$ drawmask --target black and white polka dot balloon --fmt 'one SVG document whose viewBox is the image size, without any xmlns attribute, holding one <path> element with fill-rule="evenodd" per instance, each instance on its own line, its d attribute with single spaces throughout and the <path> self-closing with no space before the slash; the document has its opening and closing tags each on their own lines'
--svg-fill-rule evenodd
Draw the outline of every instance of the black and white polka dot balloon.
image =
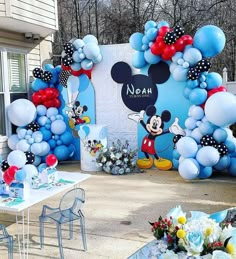
<svg viewBox="0 0 236 259">
<path fill-rule="evenodd" d="M 70 66 L 73 62 L 73 60 L 71 56 L 67 54 L 66 56 L 62 58 L 62 64 L 65 66 Z"/>
<path fill-rule="evenodd" d="M 209 71 L 209 70 L 211 67 L 211 62 L 207 59 L 203 59 L 201 60 L 197 63 L 196 68 L 199 72 L 205 72 Z"/>
<path fill-rule="evenodd" d="M 64 44 L 64 49 L 65 53 L 71 56 L 73 55 L 74 51 L 74 47 L 72 43 L 70 42 Z"/>
<path fill-rule="evenodd" d="M 204 135 L 200 140 L 200 144 L 203 146 L 214 146 L 216 145 L 216 141 L 213 136 L 206 134 L 208 135 Z"/>
<path fill-rule="evenodd" d="M 1 169 L 4 173 L 10 166 L 7 161 L 8 160 L 3 160 L 1 164 Z"/>
<path fill-rule="evenodd" d="M 178 25 L 174 27 L 174 30 L 173 30 L 176 35 L 176 37 L 177 39 L 184 35 L 184 29 Z"/>
<path fill-rule="evenodd" d="M 221 157 L 228 154 L 228 150 L 227 146 L 223 143 L 222 143 L 215 145 L 215 149 L 216 147 L 218 151 L 220 155 L 220 157 Z"/>
<path fill-rule="evenodd" d="M 188 79 L 193 80 L 194 80 L 198 79 L 200 74 L 198 70 L 194 67 L 191 67 L 188 72 L 187 75 Z"/>
<path fill-rule="evenodd" d="M 68 70 L 64 70 L 60 72 L 59 76 L 59 80 L 61 85 L 67 88 L 67 81 L 68 79 L 71 74 Z"/>
<path fill-rule="evenodd" d="M 33 131 L 33 132 L 38 131 L 39 131 L 40 127 L 38 123 L 34 121 L 32 122 L 31 123 L 27 125 L 27 129 L 29 129 Z"/>
<path fill-rule="evenodd" d="M 35 160 L 35 154 L 34 154 L 31 152 L 25 152 L 26 160 L 26 164 L 33 164 Z"/>
<path fill-rule="evenodd" d="M 171 31 L 173 32 L 167 32 L 164 37 L 164 39 L 163 39 L 166 44 L 170 45 L 174 43 L 175 43 L 175 42 L 177 39 L 175 32 Z"/>
<path fill-rule="evenodd" d="M 43 75 L 43 70 L 42 69 L 37 67 L 38 68 L 34 68 L 32 74 L 33 72 L 33 76 L 36 78 L 41 79 Z"/>
<path fill-rule="evenodd" d="M 182 135 L 178 134 L 174 136 L 173 139 L 173 143 L 176 144 L 179 140 L 179 139 L 183 137 Z"/>
<path fill-rule="evenodd" d="M 52 78 L 52 73 L 49 71 L 44 71 L 42 76 L 42 80 L 46 82 L 49 82 Z"/>
</svg>

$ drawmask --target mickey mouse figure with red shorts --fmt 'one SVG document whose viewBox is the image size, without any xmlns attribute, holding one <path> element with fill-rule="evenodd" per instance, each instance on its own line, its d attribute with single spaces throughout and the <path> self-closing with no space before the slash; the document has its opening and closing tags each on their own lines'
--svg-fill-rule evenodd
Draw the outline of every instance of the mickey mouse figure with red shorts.
<svg viewBox="0 0 236 259">
<path fill-rule="evenodd" d="M 151 168 L 154 164 L 157 169 L 164 170 L 168 170 L 172 168 L 172 163 L 170 160 L 159 157 L 155 149 L 155 139 L 159 136 L 164 135 L 162 134 L 172 133 L 176 135 L 178 134 L 184 136 L 185 134 L 184 130 L 179 126 L 178 122 L 178 118 L 176 118 L 172 125 L 168 129 L 164 129 L 164 123 L 170 121 L 171 117 L 171 113 L 167 110 L 163 111 L 160 116 L 156 114 L 156 107 L 153 105 L 149 105 L 144 112 L 144 109 L 138 113 L 130 114 L 129 118 L 137 122 L 140 122 L 143 127 L 147 132 L 147 135 L 143 138 L 142 143 L 141 150 L 144 154 L 146 158 L 138 159 L 137 161 L 137 165 L 139 168 L 146 169 Z M 148 117 L 147 122 L 144 122 L 144 116 L 145 112 Z M 151 157 L 154 156 L 154 160 L 153 157 Z"/>
</svg>

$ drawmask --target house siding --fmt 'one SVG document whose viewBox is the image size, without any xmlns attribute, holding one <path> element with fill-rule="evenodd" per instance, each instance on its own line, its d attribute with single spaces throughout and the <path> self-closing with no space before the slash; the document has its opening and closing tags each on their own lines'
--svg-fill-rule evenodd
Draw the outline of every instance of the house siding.
<svg viewBox="0 0 236 259">
<path fill-rule="evenodd" d="M 28 82 L 31 82 L 30 77 L 32 77 L 32 70 L 36 67 L 40 67 L 43 61 L 47 59 L 50 59 L 50 54 L 49 54 L 52 50 L 52 38 L 53 37 L 49 36 L 39 43 L 31 43 L 26 41 L 24 37 L 20 34 L 2 31 L 0 31 L 0 47 L 3 48 L 20 51 L 21 50 L 25 53 L 27 53 L 27 59 L 28 71 L 27 70 L 28 77 Z M 7 140 L 0 137 L 0 156 L 1 154 L 4 160 L 10 151 L 7 144 Z"/>
</svg>

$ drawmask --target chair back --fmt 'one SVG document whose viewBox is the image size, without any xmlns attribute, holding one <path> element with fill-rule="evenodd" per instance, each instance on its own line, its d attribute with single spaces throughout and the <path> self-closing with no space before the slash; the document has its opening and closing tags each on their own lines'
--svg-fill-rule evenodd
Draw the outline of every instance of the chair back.
<svg viewBox="0 0 236 259">
<path fill-rule="evenodd" d="M 74 188 L 63 195 L 60 202 L 59 207 L 61 214 L 65 217 L 70 217 L 70 214 L 69 216 L 68 211 L 76 215 L 80 215 L 80 210 L 82 205 L 85 201 L 85 193 L 84 189 L 80 188 Z"/>
</svg>

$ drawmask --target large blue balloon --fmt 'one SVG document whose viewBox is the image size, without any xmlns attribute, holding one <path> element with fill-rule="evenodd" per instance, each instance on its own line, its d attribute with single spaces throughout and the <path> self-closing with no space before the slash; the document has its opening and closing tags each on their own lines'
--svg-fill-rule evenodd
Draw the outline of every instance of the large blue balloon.
<svg viewBox="0 0 236 259">
<path fill-rule="evenodd" d="M 32 122 L 35 119 L 36 115 L 36 108 L 32 102 L 26 99 L 17 99 L 10 104 L 7 110 L 7 114 L 10 121 L 12 123 L 17 126 L 25 126 Z"/>
<path fill-rule="evenodd" d="M 205 114 L 208 120 L 212 123 L 218 126 L 223 127 L 234 124 L 236 121 L 236 96 L 230 93 L 226 92 L 218 92 L 209 97 L 206 102 L 205 107 Z"/>
<path fill-rule="evenodd" d="M 56 120 L 52 122 L 51 127 L 51 132 L 54 134 L 59 135 L 64 133 L 66 129 L 66 123 L 62 120 Z"/>
<path fill-rule="evenodd" d="M 198 49 L 202 52 L 203 57 L 207 57 L 210 58 L 215 56 L 220 53 L 223 49 L 226 41 L 225 36 L 223 32 L 219 27 L 212 25 L 208 25 L 201 27 L 196 33 L 193 39 L 193 46 Z"/>
<path fill-rule="evenodd" d="M 213 166 L 217 164 L 220 158 L 220 157 L 219 153 L 217 149 L 211 146 L 203 146 L 197 153 L 196 158 L 199 163 L 204 166 L 209 167 Z"/>
<path fill-rule="evenodd" d="M 196 142 L 193 138 L 189 137 L 183 137 L 177 142 L 176 146 L 179 153 L 179 154 L 185 158 L 190 158 L 195 157 L 196 154 L 198 150 L 198 146 Z"/>
<path fill-rule="evenodd" d="M 58 160 L 60 161 L 67 160 L 69 157 L 71 152 L 68 148 L 68 147 L 64 145 L 59 145 L 61 146 L 57 146 L 54 150 L 54 153 Z"/>
<path fill-rule="evenodd" d="M 198 49 L 194 48 L 190 48 L 184 51 L 183 59 L 187 62 L 188 62 L 190 66 L 193 66 L 202 59 L 202 55 L 200 51 Z"/>
<path fill-rule="evenodd" d="M 204 103 L 207 98 L 207 91 L 204 89 L 199 88 L 195 88 L 190 92 L 189 97 L 189 99 L 192 103 L 196 105 L 200 105 Z"/>
<path fill-rule="evenodd" d="M 10 152 L 7 158 L 7 161 L 10 166 L 17 166 L 18 168 L 22 168 L 26 163 L 26 156 L 24 152 L 20 150 L 15 150 L 11 152 Z"/>
<path fill-rule="evenodd" d="M 221 75 L 215 72 L 211 72 L 206 76 L 207 90 L 210 90 L 218 87 L 219 86 L 223 85 L 222 84 L 223 79 L 222 79 Z"/>
<path fill-rule="evenodd" d="M 137 32 L 133 34 L 132 34 L 129 39 L 129 42 L 132 48 L 138 51 L 142 51 L 142 39 L 144 35 L 144 34 Z"/>
<path fill-rule="evenodd" d="M 189 180 L 196 179 L 198 176 L 200 171 L 200 167 L 196 160 L 191 158 L 187 158 L 180 162 L 178 170 L 180 174 L 184 179 Z"/>
</svg>

